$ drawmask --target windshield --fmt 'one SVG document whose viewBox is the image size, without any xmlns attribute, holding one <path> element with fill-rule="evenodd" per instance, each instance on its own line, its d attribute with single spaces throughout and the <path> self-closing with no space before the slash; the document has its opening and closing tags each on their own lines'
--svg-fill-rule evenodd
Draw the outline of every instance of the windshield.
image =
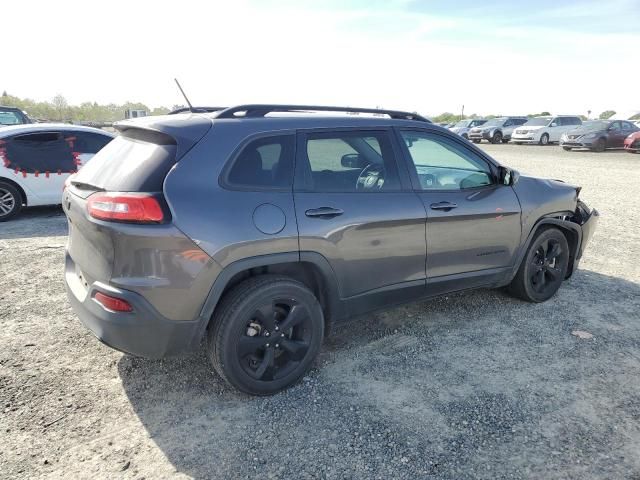
<svg viewBox="0 0 640 480">
<path fill-rule="evenodd" d="M 466 120 L 461 120 L 454 125 L 454 127 L 459 128 L 463 128 L 469 126 L 471 120 L 465 119 Z"/>
<path fill-rule="evenodd" d="M 504 123 L 506 119 L 502 117 L 498 117 L 500 118 L 494 118 L 487 121 L 483 126 L 486 127 L 496 126 L 500 126 Z"/>
<path fill-rule="evenodd" d="M 530 119 L 526 122 L 524 126 L 547 126 L 551 120 L 551 117 L 538 117 Z"/>
</svg>

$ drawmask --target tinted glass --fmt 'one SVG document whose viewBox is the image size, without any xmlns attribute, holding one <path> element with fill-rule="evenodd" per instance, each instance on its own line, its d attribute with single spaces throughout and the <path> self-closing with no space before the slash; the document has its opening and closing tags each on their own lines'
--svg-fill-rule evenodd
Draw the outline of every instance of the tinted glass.
<svg viewBox="0 0 640 480">
<path fill-rule="evenodd" d="M 101 150 L 104 146 L 112 140 L 112 137 L 98 133 L 86 132 L 65 132 L 64 134 L 66 138 L 75 137 L 74 146 L 74 150 L 81 153 L 85 153 L 94 154 Z"/>
<path fill-rule="evenodd" d="M 162 191 L 164 179 L 171 168 L 175 163 L 176 145 L 162 136 L 148 131 L 131 129 L 124 134 L 117 136 L 96 154 L 78 173 L 74 178 L 74 183 L 81 183 L 111 191 L 129 191 L 158 192 Z M 136 135 L 136 139 L 127 135 Z"/>
<path fill-rule="evenodd" d="M 323 192 L 362 192 L 399 190 L 400 185 L 395 157 L 391 142 L 387 133 L 377 132 L 358 133 L 353 132 L 326 134 L 311 134 L 307 136 L 306 147 L 303 152 L 306 157 L 308 171 L 307 182 L 312 190 Z"/>
<path fill-rule="evenodd" d="M 457 190 L 486 186 L 493 184 L 491 172 L 488 164 L 473 152 L 443 137 L 426 133 L 416 132 L 403 132 L 402 136 L 412 159 L 422 190 Z"/>
<path fill-rule="evenodd" d="M 77 163 L 71 146 L 59 132 L 43 132 L 41 133 L 25 134 L 7 138 L 3 140 L 5 166 L 23 174 L 56 173 L 63 173 L 74 172 L 77 168 Z"/>
<path fill-rule="evenodd" d="M 257 139 L 247 144 L 236 158 L 227 176 L 227 183 L 232 186 L 257 189 L 266 188 L 287 188 L 291 186 L 293 177 L 293 166 L 294 144 L 295 140 L 293 135 L 285 135 Z"/>
</svg>

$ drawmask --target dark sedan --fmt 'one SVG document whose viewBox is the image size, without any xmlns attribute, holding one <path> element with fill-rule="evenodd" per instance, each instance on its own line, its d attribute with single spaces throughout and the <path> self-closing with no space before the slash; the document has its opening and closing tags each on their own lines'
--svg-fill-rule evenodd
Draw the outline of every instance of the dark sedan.
<svg viewBox="0 0 640 480">
<path fill-rule="evenodd" d="M 640 129 L 631 122 L 622 120 L 598 120 L 584 122 L 581 126 L 564 134 L 561 138 L 560 145 L 566 151 L 576 148 L 587 148 L 593 151 L 601 152 L 609 148 L 623 148 L 625 138 Z"/>
</svg>

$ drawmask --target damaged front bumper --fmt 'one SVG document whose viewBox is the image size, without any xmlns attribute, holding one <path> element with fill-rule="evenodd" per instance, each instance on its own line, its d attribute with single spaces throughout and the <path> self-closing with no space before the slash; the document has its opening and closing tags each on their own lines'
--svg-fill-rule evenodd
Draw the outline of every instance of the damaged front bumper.
<svg viewBox="0 0 640 480">
<path fill-rule="evenodd" d="M 593 235 L 600 216 L 599 212 L 595 209 L 591 209 L 582 201 L 578 200 L 576 211 L 571 220 L 581 227 L 582 233 L 575 260 L 574 269 L 575 272 L 576 267 Z"/>
</svg>

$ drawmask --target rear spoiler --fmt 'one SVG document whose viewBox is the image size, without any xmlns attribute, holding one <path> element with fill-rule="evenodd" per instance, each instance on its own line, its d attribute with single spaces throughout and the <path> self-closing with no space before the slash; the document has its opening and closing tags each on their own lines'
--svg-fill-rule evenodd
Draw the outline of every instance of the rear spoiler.
<svg viewBox="0 0 640 480">
<path fill-rule="evenodd" d="M 211 128 L 213 124 L 212 119 L 199 115 L 194 115 L 187 118 L 162 116 L 152 117 L 144 117 L 116 122 L 113 127 L 124 136 L 163 145 L 176 145 L 176 160 L 178 160 L 197 143 L 198 143 Z"/>
</svg>

